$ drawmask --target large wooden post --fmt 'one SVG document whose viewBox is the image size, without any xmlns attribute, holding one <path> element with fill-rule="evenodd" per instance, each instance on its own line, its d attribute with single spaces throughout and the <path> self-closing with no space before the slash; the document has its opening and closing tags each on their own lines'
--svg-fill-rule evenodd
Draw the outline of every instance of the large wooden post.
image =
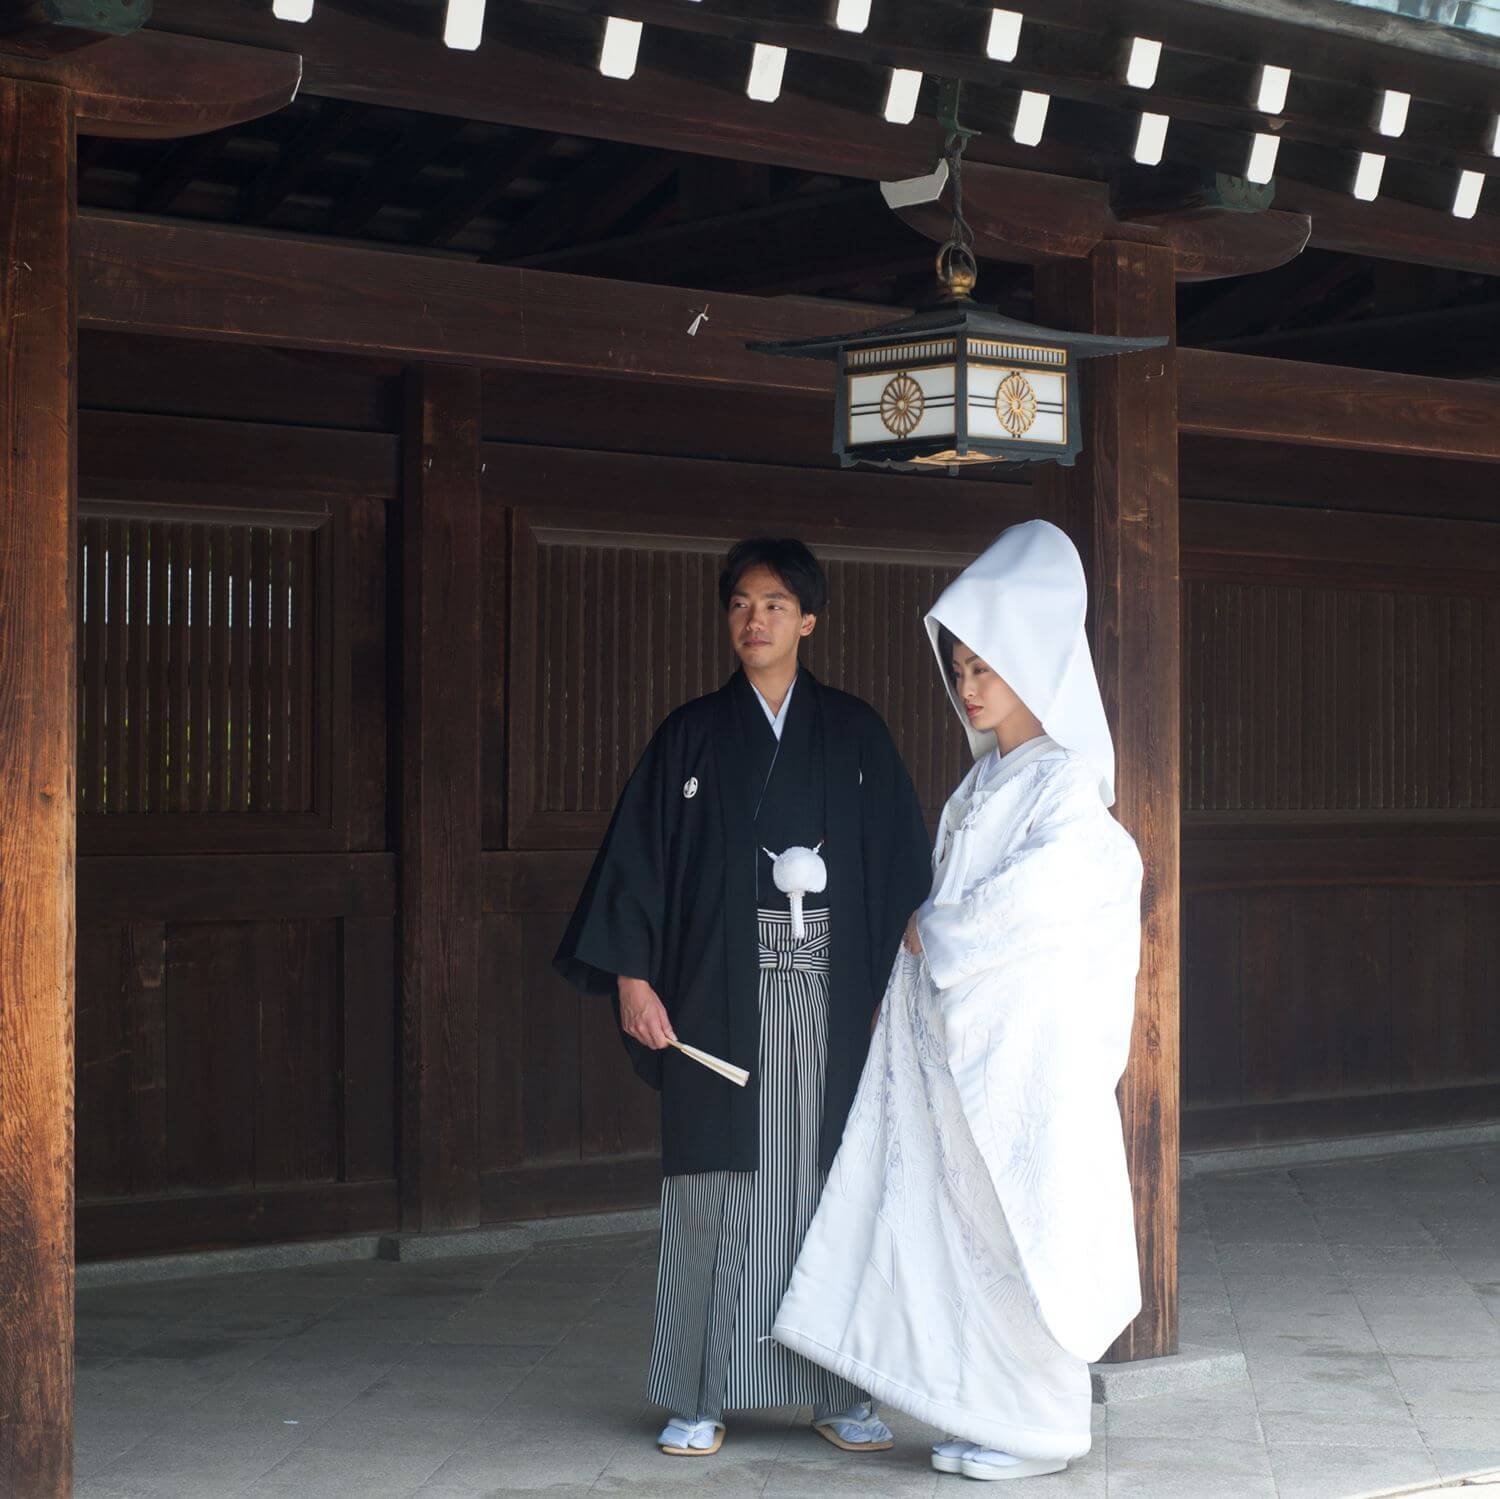
<svg viewBox="0 0 1500 1499">
<path fill-rule="evenodd" d="M 478 999 L 480 895 L 480 375 L 476 367 L 420 366 L 409 373 L 403 499 L 403 761 L 402 878 L 403 1071 L 401 1149 L 402 1226 L 411 1230 L 451 1229 L 479 1222 L 478 1077 Z"/>
<path fill-rule="evenodd" d="M 1085 363 L 1085 447 L 1075 468 L 1046 470 L 1042 483 L 1081 548 L 1090 577 L 1093 649 L 1118 753 L 1117 816 L 1135 837 L 1145 864 L 1144 934 L 1132 1052 L 1120 1092 L 1128 1160 L 1133 1184 L 1142 1281 L 1143 1309 L 1107 1355 L 1111 1362 L 1166 1355 L 1177 1350 L 1177 1240 L 1179 1197 L 1179 985 L 1180 665 L 1176 359 L 1174 344 L 1163 349 Z M 1169 247 L 1106 240 L 1086 260 L 1045 267 L 1037 273 L 1037 320 L 1050 325 L 1112 334 L 1166 334 L 1175 341 L 1174 251 Z"/>
<path fill-rule="evenodd" d="M 73 1377 L 73 1084 L 75 786 L 73 597 L 75 308 L 73 283 L 74 129 L 71 96 L 61 87 L 0 77 L 0 1497 L 51 1499 L 71 1493 Z"/>
</svg>

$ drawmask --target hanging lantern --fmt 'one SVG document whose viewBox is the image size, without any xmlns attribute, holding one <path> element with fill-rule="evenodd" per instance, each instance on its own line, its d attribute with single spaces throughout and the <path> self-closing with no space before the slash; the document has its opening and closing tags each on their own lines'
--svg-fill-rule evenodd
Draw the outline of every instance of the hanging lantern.
<svg viewBox="0 0 1500 1499">
<path fill-rule="evenodd" d="M 834 450 L 843 465 L 951 472 L 976 463 L 1054 461 L 1071 466 L 1081 446 L 1081 401 L 1077 366 L 1082 359 L 1122 354 L 1165 345 L 1166 337 L 1119 337 L 1054 330 L 1010 318 L 970 298 L 978 274 L 971 233 L 962 215 L 961 158 L 966 134 L 954 118 L 946 149 L 954 213 L 953 232 L 937 255 L 939 301 L 908 319 L 881 327 L 806 339 L 746 345 L 755 352 L 837 362 Z"/>
</svg>

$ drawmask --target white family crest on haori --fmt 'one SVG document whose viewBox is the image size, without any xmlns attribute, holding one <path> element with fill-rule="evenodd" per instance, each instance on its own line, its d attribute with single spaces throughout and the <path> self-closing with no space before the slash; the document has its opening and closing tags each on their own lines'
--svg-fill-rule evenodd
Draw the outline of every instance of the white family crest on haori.
<svg viewBox="0 0 1500 1499">
<path fill-rule="evenodd" d="M 923 954 L 899 952 L 843 1141 L 773 1330 L 777 1340 L 905 1411 L 960 1437 L 1025 1458 L 1075 1458 L 1090 1449 L 1090 1360 L 1098 1358 L 1141 1306 L 1133 1215 L 1115 1088 L 1127 1062 L 1139 960 L 1141 864 L 1132 839 L 1107 811 L 1114 758 L 1083 634 L 1083 572 L 1070 542 L 1057 528 L 1036 521 L 1010 530 L 945 593 L 927 623 L 944 625 L 1016 687 L 1048 732 L 1001 754 L 974 743 L 979 758 L 947 803 L 938 832 L 931 894 L 915 915 Z"/>
<path fill-rule="evenodd" d="M 762 849 L 773 861 L 772 876 L 777 889 L 788 895 L 792 921 L 792 936 L 799 941 L 805 937 L 802 902 L 805 895 L 825 891 L 827 884 L 827 868 L 820 855 L 821 842 L 815 848 L 791 846 L 778 855 L 767 849 Z"/>
<path fill-rule="evenodd" d="M 690 776 L 684 784 L 683 789 L 683 795 L 685 799 L 692 799 L 697 795 L 699 788 L 699 782 L 697 776 Z"/>
</svg>

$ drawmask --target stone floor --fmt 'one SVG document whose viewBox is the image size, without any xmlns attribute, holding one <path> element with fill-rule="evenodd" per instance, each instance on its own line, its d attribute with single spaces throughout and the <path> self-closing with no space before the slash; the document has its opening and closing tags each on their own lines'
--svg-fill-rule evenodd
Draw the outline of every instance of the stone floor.
<svg viewBox="0 0 1500 1499">
<path fill-rule="evenodd" d="M 962 1491 L 965 1479 L 935 1475 L 925 1463 L 930 1431 L 895 1413 L 896 1450 L 861 1458 L 842 1455 L 807 1430 L 804 1412 L 762 1413 L 734 1420 L 722 1454 L 711 1460 L 663 1459 L 651 1444 L 657 1421 L 641 1394 L 655 1268 L 649 1234 L 554 1243 L 508 1256 L 415 1263 L 369 1261 L 79 1291 L 78 1499 L 220 1499 L 233 1495 L 313 1499 L 475 1499 L 544 1489 L 561 1499 L 588 1494 L 671 1495 L 694 1488 L 727 1495 L 916 1496 Z M 1190 1179 L 1183 1188 L 1182 1299 L 1185 1344 L 1245 1350 L 1249 1379 L 1213 1391 L 1096 1406 L 1094 1452 L 1063 1475 L 1027 1481 L 1038 1499 L 1327 1499 L 1418 1490 L 1500 1466 L 1500 1145 Z"/>
</svg>

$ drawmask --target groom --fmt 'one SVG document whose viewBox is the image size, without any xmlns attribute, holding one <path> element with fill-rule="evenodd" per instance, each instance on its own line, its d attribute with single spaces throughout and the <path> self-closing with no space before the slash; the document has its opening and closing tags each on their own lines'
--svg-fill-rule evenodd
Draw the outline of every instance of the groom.
<svg viewBox="0 0 1500 1499">
<path fill-rule="evenodd" d="M 621 795 L 611 825 L 553 963 L 564 978 L 586 993 L 611 998 L 637 1072 L 662 1093 L 663 1231 L 648 1396 L 673 1414 L 657 1443 L 668 1455 L 709 1455 L 723 1441 L 725 1409 L 811 1404 L 816 1430 L 846 1451 L 885 1450 L 892 1438 L 862 1392 L 767 1338 L 837 1147 L 865 1058 L 871 1026 L 905 923 L 928 891 L 930 849 L 914 789 L 882 719 L 864 701 L 822 685 L 798 663 L 799 649 L 827 605 L 827 577 L 807 546 L 794 539 L 755 538 L 731 548 L 718 581 L 727 632 L 740 666 L 721 689 L 677 708 L 659 727 Z M 749 1070 L 743 1090 L 671 1047 L 677 1040 Z"/>
</svg>

